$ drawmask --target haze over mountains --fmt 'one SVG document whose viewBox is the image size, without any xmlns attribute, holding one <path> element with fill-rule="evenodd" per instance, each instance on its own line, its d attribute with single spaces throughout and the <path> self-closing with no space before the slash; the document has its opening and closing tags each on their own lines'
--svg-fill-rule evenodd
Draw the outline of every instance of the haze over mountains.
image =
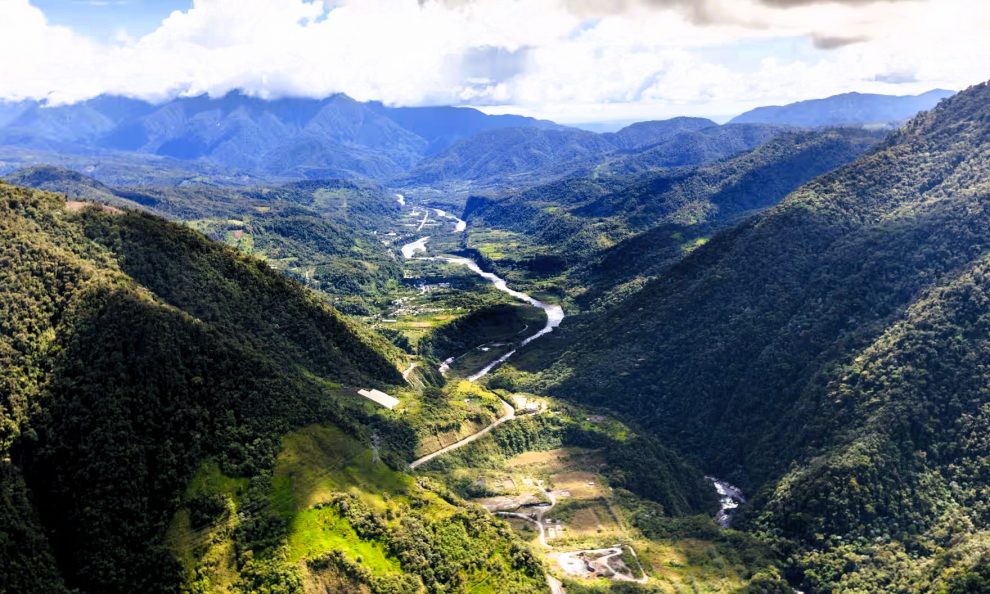
<svg viewBox="0 0 990 594">
<path fill-rule="evenodd" d="M 395 176 L 426 155 L 480 129 L 516 126 L 555 126 L 549 123 L 516 116 L 487 116 L 474 110 L 450 108 L 392 109 L 376 104 L 362 104 L 340 94 L 323 100 L 289 99 L 270 101 L 256 99 L 235 92 L 219 98 L 197 97 L 176 99 L 160 105 L 119 97 L 103 96 L 77 104 L 51 107 L 29 101 L 7 108 L 6 123 L 0 130 L 0 144 L 38 150 L 87 154 L 96 151 L 134 152 L 184 160 L 206 160 L 225 167 L 276 177 L 329 177 L 345 175 L 383 179 Z"/>
<path fill-rule="evenodd" d="M 847 93 L 821 99 L 808 100 L 782 106 L 760 107 L 733 118 L 729 123 L 759 123 L 798 126 L 802 127 L 884 125 L 888 126 L 904 122 L 918 113 L 932 108 L 941 100 L 954 95 L 953 91 L 936 89 L 916 96 L 896 96 L 856 93 Z"/>
<path fill-rule="evenodd" d="M 236 92 L 215 99 L 205 96 L 174 99 L 161 104 L 114 96 L 102 96 L 76 104 L 49 107 L 36 101 L 0 104 L 0 168 L 7 170 L 42 162 L 88 170 L 105 181 L 139 183 L 149 180 L 150 169 L 160 169 L 164 181 L 204 177 L 231 182 L 354 177 L 414 185 L 456 181 L 525 183 L 538 176 L 561 175 L 580 167 L 591 168 L 630 151 L 644 153 L 640 159 L 625 159 L 620 167 L 628 172 L 650 167 L 690 165 L 721 158 L 756 146 L 775 134 L 773 126 L 857 125 L 898 122 L 932 105 L 947 92 L 934 91 L 918 97 L 843 96 L 781 108 L 765 108 L 737 117 L 728 127 L 698 117 L 634 124 L 614 133 L 598 134 L 521 116 L 491 116 L 469 108 L 439 107 L 392 108 L 378 103 L 360 103 L 340 94 L 322 100 L 302 99 L 261 100 Z"/>
</svg>

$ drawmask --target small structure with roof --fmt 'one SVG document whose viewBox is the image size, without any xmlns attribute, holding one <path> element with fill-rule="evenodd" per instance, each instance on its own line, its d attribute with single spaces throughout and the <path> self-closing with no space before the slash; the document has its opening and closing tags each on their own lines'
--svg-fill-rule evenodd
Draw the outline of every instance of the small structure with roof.
<svg viewBox="0 0 990 594">
<path fill-rule="evenodd" d="M 368 389 L 359 389 L 358 394 L 383 406 L 391 410 L 392 410 L 401 402 L 396 398 L 376 389 L 366 390 Z"/>
</svg>

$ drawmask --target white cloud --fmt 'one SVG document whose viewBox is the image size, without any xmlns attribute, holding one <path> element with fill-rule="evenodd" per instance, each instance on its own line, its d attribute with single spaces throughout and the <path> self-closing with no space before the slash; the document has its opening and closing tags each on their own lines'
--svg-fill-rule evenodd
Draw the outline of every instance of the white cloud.
<svg viewBox="0 0 990 594">
<path fill-rule="evenodd" d="M 851 90 L 883 92 L 919 92 L 937 86 L 958 88 L 990 77 L 990 35 L 990 4 L 959 0 L 902 0 L 898 2 L 775 0 L 423 0 L 196 0 L 191 10 L 170 14 L 155 31 L 135 40 L 122 31 L 111 44 L 100 44 L 49 22 L 26 0 L 0 0 L 0 89 L 0 98 L 32 97 L 67 103 L 107 92 L 157 99 L 177 94 L 222 94 L 236 87 L 265 98 L 288 95 L 321 96 L 342 91 L 358 99 L 408 105 L 446 103 L 482 105 L 493 111 L 521 111 L 568 121 L 609 118 L 643 118 L 688 113 L 727 114 L 760 104 L 797 100 Z"/>
</svg>

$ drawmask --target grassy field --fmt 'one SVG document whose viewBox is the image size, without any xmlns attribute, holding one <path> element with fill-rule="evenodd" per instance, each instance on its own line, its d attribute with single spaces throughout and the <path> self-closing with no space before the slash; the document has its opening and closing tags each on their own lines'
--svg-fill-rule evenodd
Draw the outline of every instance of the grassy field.
<svg viewBox="0 0 990 594">
<path fill-rule="evenodd" d="M 557 261 L 553 250 L 534 241 L 524 234 L 506 230 L 487 227 L 470 227 L 465 242 L 465 246 L 475 251 L 513 286 L 530 294 L 537 299 L 555 301 L 561 300 L 564 296 L 560 289 L 564 284 L 560 275 L 565 271 Z"/>
<path fill-rule="evenodd" d="M 273 480 L 272 505 L 290 526 L 286 553 L 287 561 L 295 562 L 314 557 L 329 550 L 340 551 L 351 560 L 359 560 L 366 567 L 377 574 L 397 573 L 401 571 L 398 561 L 389 557 L 382 542 L 362 540 L 352 526 L 332 508 L 317 506 L 330 500 L 335 492 L 346 492 L 359 498 L 375 510 L 384 511 L 404 500 L 403 496 L 413 484 L 410 478 L 390 470 L 383 464 L 373 462 L 371 450 L 334 428 L 312 426 L 288 435 L 283 440 L 283 448 L 277 459 Z"/>
<path fill-rule="evenodd" d="M 492 434 L 471 445 L 481 456 L 453 456 L 452 460 L 482 460 L 482 464 L 460 463 L 435 472 L 426 467 L 416 478 L 380 463 L 371 448 L 335 428 L 315 425 L 285 434 L 268 483 L 259 496 L 245 480 L 225 476 L 216 463 L 205 463 L 189 486 L 185 506 L 175 516 L 169 529 L 169 543 L 194 583 L 206 586 L 205 591 L 233 592 L 245 564 L 236 544 L 243 517 L 262 508 L 284 526 L 284 535 L 269 553 L 301 576 L 310 587 L 365 592 L 362 585 L 345 585 L 339 575 L 313 570 L 310 563 L 335 550 L 347 563 L 378 576 L 407 577 L 410 571 L 384 537 L 372 537 L 339 507 L 340 496 L 352 497 L 392 530 L 413 519 L 430 524 L 440 543 L 451 543 L 445 558 L 457 558 L 457 547 L 481 539 L 468 534 L 474 521 L 458 519 L 464 512 L 447 488 L 489 509 L 519 510 L 549 500 L 548 491 L 558 503 L 544 516 L 548 540 L 555 551 L 610 547 L 623 542 L 637 552 L 653 587 L 665 592 L 725 592 L 744 586 L 754 564 L 733 554 L 716 529 L 703 539 L 679 535 L 648 538 L 636 522 L 651 505 L 610 484 L 605 449 L 552 446 L 553 440 L 535 440 L 531 449 L 505 456 L 494 447 Z M 412 427 L 417 439 L 416 456 L 428 454 L 480 430 L 502 414 L 501 398 L 512 397 L 457 378 L 473 372 L 512 347 L 512 342 L 545 323 L 542 311 L 518 304 L 463 267 L 417 260 L 402 262 L 402 279 L 389 289 L 390 306 L 366 319 L 373 324 L 398 330 L 411 344 L 409 358 L 424 366 L 436 366 L 435 356 L 416 357 L 415 353 L 448 330 L 446 346 L 458 355 L 444 387 L 421 385 L 401 393 L 398 414 Z M 450 222 L 431 215 L 422 227 L 423 209 L 406 209 L 398 226 L 382 240 L 396 246 L 428 234 L 430 254 L 451 253 L 468 246 L 495 263 L 511 284 L 538 297 L 555 297 L 552 278 L 529 270 L 521 264 L 543 255 L 537 246 L 499 231 L 469 231 L 469 238 L 449 233 Z M 496 594 L 504 590 L 513 534 L 541 555 L 545 554 L 533 522 L 508 518 L 505 533 L 477 568 L 459 570 L 460 585 L 451 591 Z M 510 422 L 506 425 L 566 417 L 567 431 L 608 436 L 616 444 L 633 438 L 632 430 L 613 419 L 543 398 L 548 407 L 534 419 Z M 220 497 L 227 511 L 206 526 L 196 520 L 195 501 Z M 568 593 L 607 592 L 615 584 L 602 579 L 570 583 Z M 251 234 L 228 220 L 225 240 L 250 250 Z M 355 406 L 373 407 L 373 403 L 359 401 Z"/>
<path fill-rule="evenodd" d="M 607 452 L 603 449 L 572 447 L 526 450 L 514 455 L 499 455 L 494 436 L 486 436 L 450 459 L 456 463 L 437 466 L 431 474 L 489 510 L 531 513 L 535 504 L 548 502 L 547 490 L 558 503 L 543 516 L 550 550 L 540 546 L 535 524 L 521 519 L 507 519 L 517 536 L 533 545 L 551 567 L 556 567 L 552 553 L 612 547 L 619 543 L 633 547 L 649 578 L 648 587 L 661 592 L 730 592 L 745 587 L 750 577 L 769 564 L 765 550 L 735 531 L 721 531 L 709 516 L 688 517 L 661 536 L 650 536 L 640 528 L 641 519 L 664 513 L 653 503 L 610 484 Z M 549 417 L 567 418 L 571 426 L 586 431 L 598 431 L 621 441 L 632 439 L 633 431 L 615 419 L 543 398 Z M 614 588 L 635 588 L 639 586 L 599 579 L 572 579 L 567 582 L 569 593 L 608 593 Z M 553 570 L 561 578 L 566 578 L 560 568 Z"/>
<path fill-rule="evenodd" d="M 334 427 L 313 425 L 285 435 L 267 487 L 224 475 L 215 463 L 206 462 L 188 487 L 185 506 L 174 516 L 167 541 L 188 572 L 190 591 L 217 592 L 244 591 L 245 573 L 257 560 L 238 553 L 244 535 L 238 528 L 244 517 L 267 515 L 284 526 L 284 535 L 264 556 L 290 575 L 298 575 L 298 583 L 357 592 L 368 591 L 361 584 L 372 583 L 386 591 L 418 592 L 430 579 L 409 553 L 436 555 L 441 548 L 445 567 L 436 571 L 454 571 L 449 592 L 499 593 L 500 579 L 506 579 L 522 591 L 535 593 L 542 577 L 517 573 L 514 543 L 507 528 L 481 512 L 480 520 L 471 521 L 470 511 L 436 485 L 391 469 L 376 459 L 373 450 Z M 205 526 L 197 525 L 197 500 L 222 497 L 227 511 L 208 519 Z M 329 566 L 324 560 L 329 552 L 336 556 Z"/>
<path fill-rule="evenodd" d="M 414 347 L 436 328 L 488 305 L 511 302 L 511 298 L 493 288 L 491 284 L 463 267 L 437 262 L 415 260 L 404 262 L 402 282 L 391 290 L 391 303 L 384 313 L 365 319 L 372 324 L 397 329 L 405 334 Z"/>
</svg>

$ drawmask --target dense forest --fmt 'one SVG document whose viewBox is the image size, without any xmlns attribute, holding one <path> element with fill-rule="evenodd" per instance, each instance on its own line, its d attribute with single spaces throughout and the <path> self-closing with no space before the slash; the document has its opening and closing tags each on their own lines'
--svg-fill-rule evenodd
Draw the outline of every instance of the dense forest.
<svg viewBox="0 0 990 594">
<path fill-rule="evenodd" d="M 732 158 L 696 167 L 657 168 L 644 173 L 612 175 L 577 175 L 495 199 L 472 198 L 467 204 L 473 239 L 486 229 L 507 230 L 526 238 L 538 255 L 510 253 L 492 265 L 502 268 L 524 268 L 538 278 L 566 271 L 566 278 L 555 281 L 574 295 L 575 304 L 583 309 L 596 308 L 637 287 L 723 229 L 760 210 L 773 206 L 803 183 L 850 162 L 881 141 L 882 135 L 858 129 L 832 129 L 781 133 L 759 147 Z"/>
<path fill-rule="evenodd" d="M 543 578 L 537 562 L 491 519 L 472 517 L 441 489 L 418 486 L 386 466 L 403 467 L 416 445 L 412 429 L 395 415 L 370 409 L 347 386 L 388 386 L 402 382 L 391 345 L 345 319 L 316 295 L 258 260 L 211 241 L 197 232 L 144 213 L 67 201 L 53 194 L 1 185 L 0 190 L 0 243 L 4 288 L 0 293 L 0 340 L 3 469 L 0 554 L 4 567 L 0 590 L 12 592 L 90 591 L 95 592 L 178 591 L 184 582 L 195 591 L 225 583 L 235 591 L 301 592 L 304 579 L 345 579 L 377 592 L 456 591 L 484 581 L 489 571 L 501 572 L 523 592 L 536 591 Z M 392 574 L 370 576 L 349 557 L 318 557 L 334 547 L 301 550 L 309 570 L 285 560 L 311 521 L 328 522 L 330 516 L 352 518 L 335 534 L 350 535 L 357 548 L 386 546 Z M 298 464 L 298 448 L 327 452 L 327 465 L 345 454 L 349 472 L 334 475 L 334 490 L 395 497 L 384 520 L 341 498 L 312 500 L 304 487 L 325 473 L 319 459 L 307 455 L 305 467 Z M 450 549 L 467 532 L 473 534 L 469 550 Z M 208 560 L 218 546 L 230 552 L 225 561 Z M 409 509 L 434 510 L 414 518 Z"/>
<path fill-rule="evenodd" d="M 990 594 L 990 83 L 984 70 L 990 55 L 990 3 L 961 0 L 196 0 L 0 0 L 0 220 L 0 594 Z"/>
<path fill-rule="evenodd" d="M 990 220 L 986 206 L 990 182 L 990 86 L 979 84 L 917 117 L 873 152 L 798 189 L 777 206 L 719 234 L 612 308 L 565 327 L 553 342 L 561 357 L 548 370 L 524 381 L 529 387 L 622 411 L 644 423 L 670 443 L 698 456 L 707 467 L 757 495 L 744 510 L 744 526 L 790 550 L 790 578 L 806 592 L 975 592 L 986 587 L 986 490 L 987 376 L 987 242 Z"/>
<path fill-rule="evenodd" d="M 399 268 L 387 249 L 383 249 L 376 233 L 381 223 L 396 214 L 398 206 L 394 198 L 371 183 L 330 180 L 244 187 L 225 187 L 207 183 L 124 187 L 110 187 L 77 172 L 50 166 L 38 166 L 15 171 L 5 178 L 9 183 L 61 193 L 72 198 L 151 212 L 178 221 L 183 221 L 212 238 L 264 259 L 272 266 L 306 285 L 327 295 L 336 308 L 350 314 L 365 315 L 385 303 L 388 291 L 400 278 Z"/>
<path fill-rule="evenodd" d="M 409 174 L 397 181 L 407 186 L 448 187 L 453 191 L 508 190 L 533 186 L 555 179 L 576 174 L 596 176 L 603 173 L 629 173 L 655 169 L 703 164 L 732 156 L 759 146 L 784 131 L 784 127 L 759 124 L 720 126 L 703 118 L 672 118 L 674 119 L 634 124 L 613 133 L 602 134 L 571 128 L 554 129 L 516 128 L 486 131 L 460 141 L 417 165 Z"/>
</svg>

